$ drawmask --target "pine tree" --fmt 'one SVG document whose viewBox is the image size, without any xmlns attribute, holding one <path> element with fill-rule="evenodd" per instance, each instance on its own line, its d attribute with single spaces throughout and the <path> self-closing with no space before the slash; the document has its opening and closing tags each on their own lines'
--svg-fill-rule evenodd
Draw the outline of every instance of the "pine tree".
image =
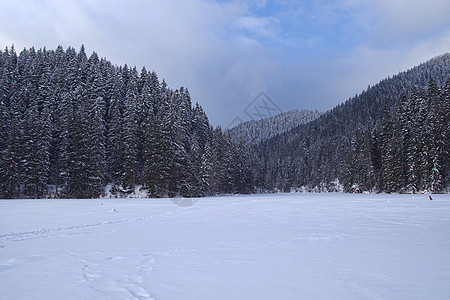
<svg viewBox="0 0 450 300">
<path fill-rule="evenodd" d="M 36 125 L 38 128 L 37 136 L 37 140 L 36 165 L 36 169 L 34 170 L 36 178 L 36 191 L 38 197 L 44 197 L 48 192 L 48 184 L 50 168 L 50 146 L 52 134 L 51 122 L 51 113 L 49 107 L 46 105 L 43 109 L 38 120 Z"/>
<path fill-rule="evenodd" d="M 204 148 L 206 143 L 211 141 L 211 130 L 207 116 L 202 107 L 197 103 L 196 103 L 194 109 L 193 107 L 192 116 L 192 132 L 196 134 L 198 136 L 199 144 L 200 148 Z"/>
<path fill-rule="evenodd" d="M 170 114 L 167 114 L 162 117 L 160 134 L 161 139 L 160 146 L 161 150 L 159 164 L 160 176 L 159 180 L 160 194 L 162 196 L 174 197 L 179 191 L 180 173 L 180 165 L 179 161 L 184 153 L 180 153 L 181 149 L 179 142 L 175 140 L 176 134 L 176 125 Z"/>
<path fill-rule="evenodd" d="M 182 195 L 188 197 L 198 197 L 203 196 L 205 192 L 203 186 L 202 174 L 201 167 L 201 157 L 200 148 L 197 139 L 197 137 L 193 134 L 189 152 L 187 155 L 187 159 L 185 176 L 186 177 L 182 178 L 183 183 L 182 190 Z"/>
<path fill-rule="evenodd" d="M 37 191 L 38 179 L 36 171 L 40 162 L 37 156 L 38 150 L 38 140 L 39 142 L 38 134 L 38 130 L 39 114 L 38 109 L 36 104 L 34 104 L 28 108 L 25 114 L 24 134 L 23 135 L 24 142 L 22 143 L 22 147 L 21 151 L 23 154 L 22 159 L 24 180 L 23 181 L 25 194 L 32 197 L 37 197 Z"/>
<path fill-rule="evenodd" d="M 420 96 L 418 103 L 418 108 L 417 112 L 418 116 L 416 120 L 417 130 L 418 152 L 418 159 L 420 179 L 420 188 L 424 190 L 430 190 L 430 179 L 432 169 L 431 164 L 430 155 L 431 147 L 431 129 L 432 125 L 429 118 L 429 112 L 430 107 L 428 97 L 424 94 Z"/>
<path fill-rule="evenodd" d="M 395 143 L 394 130 L 394 124 L 390 113 L 386 107 L 385 112 L 383 118 L 381 132 L 381 137 L 382 141 L 381 148 L 381 164 L 382 188 L 387 192 L 392 192 L 396 191 L 396 182 L 397 178 L 395 176 L 395 145 L 392 143 Z"/>
<path fill-rule="evenodd" d="M 72 147 L 70 136 L 72 127 L 71 126 L 73 118 L 73 109 L 71 103 L 71 94 L 67 92 L 60 93 L 60 96 L 57 108 L 55 124 L 56 129 L 55 146 L 56 150 L 55 151 L 57 156 L 55 160 L 57 165 L 55 166 L 56 170 L 56 192 L 58 196 L 65 196 L 67 193 L 69 177 L 69 172 Z"/>
<path fill-rule="evenodd" d="M 92 198 L 98 197 L 101 193 L 104 182 L 105 166 L 105 141 L 103 119 L 103 97 L 98 97 L 94 99 L 89 99 L 89 118 L 90 122 L 89 131 L 87 132 L 88 138 L 87 142 L 88 146 L 91 150 L 89 154 L 90 167 L 89 174 L 91 193 Z"/>
<path fill-rule="evenodd" d="M 79 101 L 80 105 L 75 109 L 70 130 L 70 137 L 72 145 L 71 150 L 68 177 L 68 187 L 67 196 L 75 198 L 89 198 L 91 189 L 89 179 L 90 174 L 89 169 L 89 152 L 90 150 L 85 133 L 89 131 L 89 112 L 86 101 Z M 82 96 L 78 89 L 78 93 L 74 93 L 76 98 L 81 100 Z"/>
<path fill-rule="evenodd" d="M 165 189 L 165 183 L 166 177 L 162 177 L 164 171 L 165 157 L 163 145 L 163 133 L 155 115 L 151 114 L 146 122 L 147 126 L 145 132 L 144 153 L 143 179 L 144 187 L 149 188 L 149 195 L 152 197 L 159 197 L 164 195 Z"/>
<path fill-rule="evenodd" d="M 107 168 L 108 181 L 114 184 L 120 185 L 123 172 L 123 168 L 122 164 L 124 160 L 124 147 L 122 135 L 123 131 L 122 120 L 122 115 L 120 109 L 120 105 L 118 100 L 116 97 L 112 97 L 110 105 L 108 115 L 109 120 L 106 141 L 106 150 L 107 160 L 106 164 Z"/>
<path fill-rule="evenodd" d="M 227 137 L 222 137 L 222 141 L 223 149 L 221 157 L 221 163 L 219 166 L 219 170 L 223 175 L 219 183 L 220 185 L 220 190 L 225 193 L 229 194 L 234 193 L 237 185 L 237 179 L 239 175 L 236 171 L 234 158 L 233 151 L 233 144 L 230 135 L 226 136 Z"/>
<path fill-rule="evenodd" d="M 22 159 L 21 154 L 21 132 L 23 131 L 22 126 L 21 117 L 18 111 L 15 111 L 10 119 L 7 113 L 3 111 L 1 123 L 5 124 L 7 120 L 11 119 L 9 130 L 3 127 L 2 147 L 0 151 L 0 198 L 13 198 L 20 197 L 21 163 Z M 6 125 L 1 126 L 6 127 Z"/>
<path fill-rule="evenodd" d="M 127 95 L 127 102 L 124 114 L 123 122 L 124 126 L 123 139 L 124 151 L 123 172 L 122 185 L 125 190 L 131 192 L 137 182 L 138 171 L 137 162 L 137 135 L 136 137 L 137 129 L 137 124 L 134 95 Z"/>
<path fill-rule="evenodd" d="M 443 105 L 443 111 L 442 115 L 443 119 L 442 132 L 442 139 L 445 143 L 443 149 L 442 154 L 444 158 L 443 161 L 443 165 L 446 171 L 444 174 L 444 186 L 447 186 L 448 182 L 450 178 L 450 143 L 447 141 L 450 141 L 450 78 L 448 78 L 445 85 L 443 89 L 442 97 Z"/>
<path fill-rule="evenodd" d="M 430 160 L 431 165 L 430 184 L 430 191 L 434 193 L 438 193 L 444 188 L 445 176 L 445 158 L 444 154 L 446 145 L 449 142 L 445 140 L 444 128 L 445 124 L 444 114 L 445 110 L 444 103 L 441 98 L 441 93 L 433 81 L 430 81 L 428 92 L 428 96 L 430 100 L 429 121 L 430 119 L 432 125 L 431 132 L 431 138 L 430 145 L 431 143 Z"/>
<path fill-rule="evenodd" d="M 9 115 L 7 108 L 4 102 L 0 99 L 0 198 L 8 198 L 8 194 L 9 192 L 7 184 L 5 182 L 7 174 L 8 167 L 8 156 L 9 152 L 8 145 L 9 144 L 8 139 L 8 126 L 11 121 Z M 1 69 L 1 62 L 0 64 L 0 71 Z M 0 58 L 1 56 L 1 50 L 0 52 Z"/>
<path fill-rule="evenodd" d="M 151 112 L 153 115 L 153 104 L 152 97 L 150 93 L 149 82 L 149 77 L 148 73 L 144 67 L 141 72 L 140 77 L 138 81 L 138 93 L 137 98 L 135 102 L 136 133 L 137 140 L 136 147 L 136 159 L 138 178 L 138 182 L 142 184 L 143 178 L 144 152 L 145 129 L 147 125 L 146 123 Z"/>
<path fill-rule="evenodd" d="M 356 188 L 359 192 L 366 191 L 371 191 L 375 189 L 376 183 L 375 170 L 373 160 L 373 143 L 371 133 L 366 132 L 358 143 L 354 152 L 347 163 L 347 172 L 344 177 L 345 178 L 344 185 L 345 191 L 350 192 L 354 192 Z"/>
<path fill-rule="evenodd" d="M 412 94 L 405 104 L 405 108 L 403 113 L 404 125 L 403 129 L 406 142 L 405 157 L 406 167 L 405 171 L 406 177 L 406 189 L 414 193 L 420 190 L 420 178 L 418 160 L 419 162 L 419 130 L 417 122 L 418 106 L 420 99 L 419 93 L 417 89 L 413 89 Z"/>
<path fill-rule="evenodd" d="M 204 151 L 201 157 L 200 174 L 200 178 L 201 182 L 200 184 L 201 194 L 204 195 L 208 194 L 210 190 L 212 172 L 213 170 L 213 161 L 214 159 L 213 150 L 208 141 L 205 145 Z"/>
<path fill-rule="evenodd" d="M 70 130 L 72 146 L 71 158 L 69 172 L 68 195 L 75 198 L 94 198 L 100 195 L 103 182 L 104 166 L 104 160 L 103 155 L 104 151 L 103 132 L 101 117 L 97 106 L 100 99 L 93 100 L 86 98 L 80 90 L 78 94 L 80 105 L 75 111 L 71 130 Z"/>
<path fill-rule="evenodd" d="M 219 194 L 225 192 L 223 188 L 223 183 L 225 180 L 225 171 L 226 169 L 223 157 L 224 156 L 225 146 L 222 132 L 220 128 L 215 128 L 212 133 L 211 146 L 210 144 L 211 149 L 209 157 L 210 158 L 211 172 L 209 178 L 209 190 L 208 194 L 214 195 Z"/>
</svg>

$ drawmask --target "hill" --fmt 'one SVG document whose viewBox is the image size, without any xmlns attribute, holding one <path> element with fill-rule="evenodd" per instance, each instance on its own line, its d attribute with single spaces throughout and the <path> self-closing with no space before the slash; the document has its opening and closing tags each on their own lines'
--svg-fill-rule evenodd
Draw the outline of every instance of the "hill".
<svg viewBox="0 0 450 300">
<path fill-rule="evenodd" d="M 256 159 L 255 164 L 256 184 L 260 189 L 289 191 L 293 189 L 305 188 L 309 190 L 337 190 L 337 181 L 345 182 L 347 187 L 357 184 L 359 180 L 351 177 L 353 172 L 349 169 L 349 163 L 357 157 L 358 149 L 364 153 L 367 160 L 364 174 L 374 179 L 367 189 L 377 191 L 406 191 L 408 183 L 403 182 L 395 187 L 387 187 L 381 166 L 388 166 L 395 151 L 402 162 L 397 164 L 401 171 L 397 170 L 394 174 L 402 174 L 402 178 L 407 177 L 405 168 L 411 167 L 406 161 L 406 149 L 398 149 L 389 154 L 381 148 L 387 143 L 387 137 L 383 130 L 393 130 L 395 123 L 401 116 L 395 112 L 403 108 L 403 116 L 412 115 L 409 121 L 416 124 L 408 128 L 403 127 L 405 135 L 417 137 L 420 131 L 428 143 L 417 144 L 416 156 L 422 159 L 421 167 L 417 171 L 423 180 L 418 190 L 432 190 L 430 168 L 433 169 L 433 158 L 438 165 L 441 183 L 435 187 L 434 192 L 445 187 L 449 171 L 448 159 L 450 84 L 448 80 L 450 73 L 450 54 L 444 54 L 409 70 L 382 81 L 320 116 L 314 121 L 298 126 L 287 132 L 257 144 L 253 147 Z M 415 144 L 398 135 L 389 137 L 389 143 L 394 144 L 406 143 Z M 412 128 L 423 128 L 417 124 L 427 124 L 427 128 L 411 134 Z M 365 148 L 358 148 L 366 136 L 370 137 Z M 433 157 L 424 155 L 432 152 L 437 154 Z M 383 118 L 387 122 L 382 126 Z M 406 107 L 407 103 L 414 107 Z M 431 142 L 438 139 L 437 143 Z"/>
</svg>

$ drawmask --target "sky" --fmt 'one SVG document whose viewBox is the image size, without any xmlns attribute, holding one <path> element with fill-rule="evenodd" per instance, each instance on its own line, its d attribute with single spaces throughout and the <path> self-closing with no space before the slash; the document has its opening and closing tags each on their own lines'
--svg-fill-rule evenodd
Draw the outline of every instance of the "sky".
<svg viewBox="0 0 450 300">
<path fill-rule="evenodd" d="M 127 65 L 154 71 L 173 89 L 187 87 L 194 103 L 198 102 L 205 110 L 212 125 L 227 128 L 237 123 L 295 109 L 328 110 L 383 79 L 413 67 L 436 56 L 450 51 L 450 0 L 342 0 L 338 1 L 306 0 L 302 1 L 284 0 L 99 0 L 0 0 L 0 46 L 2 50 L 14 44 L 17 52 L 29 47 L 55 49 L 59 45 L 79 50 L 83 44 L 89 56 L 93 51 L 117 65 Z"/>
</svg>

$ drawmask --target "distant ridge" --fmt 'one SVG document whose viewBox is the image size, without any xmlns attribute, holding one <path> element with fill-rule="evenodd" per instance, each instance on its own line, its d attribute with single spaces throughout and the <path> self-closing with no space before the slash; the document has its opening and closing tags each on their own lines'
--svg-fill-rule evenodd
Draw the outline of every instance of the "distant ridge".
<svg viewBox="0 0 450 300">
<path fill-rule="evenodd" d="M 229 132 L 233 140 L 237 141 L 241 138 L 247 145 L 253 145 L 271 138 L 272 137 L 286 132 L 300 125 L 305 124 L 318 118 L 322 113 L 316 110 L 315 111 L 303 109 L 301 110 L 294 110 L 282 113 L 275 116 L 258 120 L 254 120 L 241 123 L 229 130 Z"/>
</svg>

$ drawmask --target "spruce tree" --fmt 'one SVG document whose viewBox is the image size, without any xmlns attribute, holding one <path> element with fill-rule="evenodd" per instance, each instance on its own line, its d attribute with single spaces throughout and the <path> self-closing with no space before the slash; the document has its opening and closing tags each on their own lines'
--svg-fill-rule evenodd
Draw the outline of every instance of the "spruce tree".
<svg viewBox="0 0 450 300">
<path fill-rule="evenodd" d="M 381 127 L 381 137 L 382 141 L 381 148 L 381 169 L 382 187 L 384 191 L 390 192 L 394 192 L 396 185 L 396 181 L 394 169 L 394 156 L 395 152 L 393 142 L 395 142 L 393 133 L 394 127 L 391 114 L 386 107 L 385 110 Z"/>
<path fill-rule="evenodd" d="M 131 192 L 136 184 L 138 175 L 137 158 L 137 124 L 135 104 L 136 103 L 135 98 L 134 100 L 135 95 L 127 95 L 127 102 L 124 114 L 123 122 L 124 126 L 123 137 L 124 154 L 123 159 L 123 172 L 122 185 L 125 190 Z"/>
<path fill-rule="evenodd" d="M 0 150 L 0 198 L 15 198 L 21 196 L 20 189 L 21 177 L 21 163 L 23 162 L 21 149 L 22 135 L 23 128 L 22 127 L 21 117 L 18 111 L 14 111 L 11 118 L 5 113 L 1 113 L 3 118 L 0 122 L 5 123 L 5 121 L 10 120 L 9 130 L 3 127 L 2 147 Z"/>
<path fill-rule="evenodd" d="M 90 164 L 89 157 L 90 146 L 87 141 L 86 133 L 89 132 L 90 121 L 88 103 L 83 97 L 80 90 L 78 88 L 73 95 L 78 99 L 79 106 L 74 111 L 73 117 L 69 131 L 72 147 L 71 147 L 68 177 L 68 187 L 67 196 L 75 198 L 91 198 L 90 174 L 89 165 Z"/>
<path fill-rule="evenodd" d="M 144 187 L 148 188 L 150 197 L 156 197 L 161 196 L 161 190 L 162 186 L 160 174 L 162 173 L 161 167 L 162 168 L 164 161 L 163 149 L 161 144 L 162 140 L 161 129 L 154 114 L 150 114 L 146 123 L 144 146 L 144 155 L 143 178 L 143 183 Z"/>
<path fill-rule="evenodd" d="M 183 181 L 182 191 L 182 195 L 188 197 L 199 197 L 204 195 L 205 191 L 203 187 L 202 173 L 201 168 L 201 156 L 200 149 L 196 135 L 192 136 L 191 145 L 189 151 L 187 155 L 186 170 L 184 178 L 180 179 Z"/>
<path fill-rule="evenodd" d="M 69 180 L 69 169 L 71 164 L 72 146 L 71 135 L 73 115 L 73 108 L 71 102 L 71 94 L 67 92 L 62 92 L 59 97 L 56 115 L 55 124 L 56 137 L 55 138 L 55 152 L 57 156 L 55 160 L 57 165 L 56 168 L 56 192 L 59 197 L 67 195 L 68 184 Z"/>
<path fill-rule="evenodd" d="M 106 139 L 106 153 L 107 157 L 106 164 L 106 168 L 109 182 L 110 182 L 116 185 L 120 185 L 123 172 L 124 151 L 124 147 L 122 135 L 123 131 L 122 120 L 122 115 L 120 109 L 120 105 L 117 97 L 114 96 L 111 100 L 108 115 L 109 122 L 107 123 L 108 127 Z"/>
<path fill-rule="evenodd" d="M 212 147 L 211 147 L 209 142 L 206 142 L 205 146 L 204 151 L 201 157 L 200 168 L 200 179 L 201 181 L 200 186 L 201 194 L 204 195 L 208 194 L 210 191 L 211 179 L 213 168 L 214 153 Z"/>
<path fill-rule="evenodd" d="M 418 156 L 420 179 L 420 188 L 423 190 L 430 190 L 430 183 L 432 167 L 430 154 L 432 145 L 431 144 L 431 129 L 433 125 L 430 122 L 429 116 L 429 112 L 430 106 L 428 97 L 424 94 L 422 94 L 419 99 L 418 104 L 418 110 L 417 112 L 418 116 L 416 120 L 417 128 L 418 152 Z"/>
<path fill-rule="evenodd" d="M 36 191 L 38 197 L 44 197 L 48 192 L 48 188 L 47 186 L 49 178 L 50 166 L 50 147 L 52 135 L 51 118 L 51 113 L 49 107 L 46 105 L 42 110 L 40 117 L 36 125 L 38 129 L 37 136 L 36 169 L 34 170 L 36 178 Z"/>
<path fill-rule="evenodd" d="M 410 191 L 414 193 L 420 190 L 419 156 L 419 130 L 417 122 L 418 118 L 418 104 L 420 100 L 418 89 L 413 89 L 412 95 L 410 97 L 406 102 L 406 107 L 403 114 L 404 124 L 404 135 L 406 139 L 405 159 L 406 163 L 406 190 Z"/>
<path fill-rule="evenodd" d="M 37 104 L 35 103 L 26 110 L 25 117 L 23 140 L 21 152 L 23 153 L 22 159 L 23 169 L 23 175 L 24 193 L 32 197 L 37 197 L 37 189 L 38 183 L 37 170 L 40 163 L 38 155 L 37 157 L 39 146 L 39 136 L 38 138 L 39 130 L 38 126 L 39 122 L 39 114 Z"/>
<path fill-rule="evenodd" d="M 431 143 L 430 160 L 431 167 L 430 182 L 430 192 L 437 193 L 443 189 L 445 180 L 445 163 L 444 150 L 448 141 L 446 141 L 444 131 L 445 121 L 444 117 L 445 111 L 444 103 L 441 98 L 442 94 L 434 82 L 430 80 L 430 84 L 428 90 L 428 96 L 430 100 L 430 106 L 428 118 L 430 121 L 432 126 L 431 130 L 431 138 L 430 145 Z"/>
<path fill-rule="evenodd" d="M 89 175 L 91 190 L 91 197 L 94 198 L 99 196 L 102 190 L 105 180 L 104 176 L 105 172 L 105 141 L 103 119 L 103 109 L 102 111 L 103 101 L 102 97 L 98 97 L 94 99 L 89 99 L 89 106 L 90 110 L 89 117 L 90 123 L 89 130 L 87 133 L 87 142 L 89 149 L 90 147 L 89 158 L 90 164 Z"/>
</svg>

